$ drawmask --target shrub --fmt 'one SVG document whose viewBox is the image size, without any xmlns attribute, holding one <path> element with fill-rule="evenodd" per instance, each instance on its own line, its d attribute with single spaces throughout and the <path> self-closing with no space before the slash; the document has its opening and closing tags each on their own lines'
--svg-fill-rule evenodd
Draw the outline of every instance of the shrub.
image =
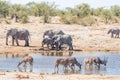
<svg viewBox="0 0 120 80">
<path fill-rule="evenodd" d="M 119 23 L 119 18 L 115 16 L 114 16 L 109 20 L 109 24 L 112 23 L 110 24 L 115 23 Z"/>
<path fill-rule="evenodd" d="M 66 15 L 63 15 L 61 19 L 62 22 L 66 24 L 74 24 L 78 23 L 78 19 L 77 16 L 73 16 L 70 14 Z"/>
<path fill-rule="evenodd" d="M 95 18 L 92 16 L 86 16 L 88 17 L 84 17 L 82 20 L 81 18 L 79 24 L 86 26 L 91 26 L 96 23 Z"/>
<path fill-rule="evenodd" d="M 26 12 L 22 11 L 21 10 L 18 14 L 19 20 L 21 23 L 27 23 L 29 18 L 28 19 L 28 14 Z"/>
</svg>

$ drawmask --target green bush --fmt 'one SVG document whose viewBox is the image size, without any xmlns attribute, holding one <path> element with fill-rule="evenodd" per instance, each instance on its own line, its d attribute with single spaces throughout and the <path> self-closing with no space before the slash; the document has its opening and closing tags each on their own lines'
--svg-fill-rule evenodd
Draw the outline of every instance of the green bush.
<svg viewBox="0 0 120 80">
<path fill-rule="evenodd" d="M 80 23 L 79 24 L 86 26 L 91 26 L 96 23 L 95 18 L 92 16 L 86 16 L 88 17 L 84 17 L 83 19 L 80 19 Z"/>
<path fill-rule="evenodd" d="M 19 21 L 22 23 L 27 23 L 29 19 L 28 16 L 28 14 L 26 12 L 22 11 L 21 10 L 18 14 Z"/>
<path fill-rule="evenodd" d="M 78 20 L 77 16 L 74 16 L 70 14 L 67 14 L 62 16 L 61 21 L 66 24 L 75 24 L 79 22 L 77 22 Z"/>
</svg>

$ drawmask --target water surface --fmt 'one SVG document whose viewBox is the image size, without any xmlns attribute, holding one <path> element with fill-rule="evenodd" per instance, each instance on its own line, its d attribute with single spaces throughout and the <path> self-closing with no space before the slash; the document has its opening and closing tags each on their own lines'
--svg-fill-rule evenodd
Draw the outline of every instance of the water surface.
<svg viewBox="0 0 120 80">
<path fill-rule="evenodd" d="M 48 55 L 50 56 L 46 56 L 39 54 L 31 54 L 30 57 L 31 55 L 34 59 L 33 68 L 33 72 L 38 73 L 54 73 L 54 67 L 55 61 L 57 58 L 72 57 L 76 57 L 76 58 L 78 61 L 79 62 L 82 64 L 82 68 L 79 72 L 78 69 L 78 68 L 76 65 L 75 71 L 67 71 L 67 72 L 62 70 L 62 66 L 59 66 L 59 74 L 66 74 L 64 73 L 71 74 L 69 73 L 76 74 L 100 74 L 115 75 L 120 75 L 120 53 L 111 53 L 97 52 L 93 52 L 89 54 L 84 54 L 80 52 L 75 52 L 75 54 L 73 53 L 72 55 L 68 56 L 64 56 L 60 55 L 56 56 L 51 55 L 53 56 Z M 18 62 L 22 59 L 19 57 L 13 57 L 15 58 L 9 57 L 3 57 L 5 58 L 0 58 L 0 70 L 7 71 L 19 71 L 17 67 Z M 93 56 L 97 56 L 101 58 L 102 59 L 107 58 L 108 61 L 106 67 L 103 65 L 102 64 L 100 70 L 98 70 L 94 65 L 92 69 L 85 70 L 84 68 L 83 59 L 86 58 L 91 57 L 95 57 Z M 29 71 L 29 67 L 30 67 L 28 63 L 27 67 L 27 71 Z M 64 52 L 63 54 L 65 54 Z M 21 66 L 22 68 L 22 65 Z"/>
</svg>

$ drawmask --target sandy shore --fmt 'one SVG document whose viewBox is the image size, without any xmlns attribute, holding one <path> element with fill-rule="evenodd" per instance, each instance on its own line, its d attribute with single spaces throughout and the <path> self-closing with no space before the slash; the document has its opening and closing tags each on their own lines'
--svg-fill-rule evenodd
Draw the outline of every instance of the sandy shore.
<svg viewBox="0 0 120 80">
<path fill-rule="evenodd" d="M 62 75 L 52 74 L 54 75 L 50 74 L 46 74 L 42 75 L 42 74 L 28 73 L 13 72 L 7 72 L 3 73 L 5 72 L 0 72 L 0 80 L 119 80 L 120 78 L 120 76 L 105 75 L 84 75 L 78 74 L 66 75 Z"/>
</svg>

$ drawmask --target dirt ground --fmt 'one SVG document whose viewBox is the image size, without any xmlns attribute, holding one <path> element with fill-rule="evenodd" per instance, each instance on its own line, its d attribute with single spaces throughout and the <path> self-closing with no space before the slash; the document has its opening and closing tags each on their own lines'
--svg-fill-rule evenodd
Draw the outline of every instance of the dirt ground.
<svg viewBox="0 0 120 80">
<path fill-rule="evenodd" d="M 73 42 L 73 46 L 74 50 L 87 51 L 119 51 L 120 49 L 120 38 L 111 38 L 111 37 L 110 33 L 109 36 L 107 33 L 110 28 L 116 27 L 120 27 L 120 24 L 104 25 L 104 24 L 97 26 L 84 26 L 73 24 L 75 25 L 58 24 L 46 24 L 40 23 L 35 19 L 30 22 L 26 24 L 15 23 L 7 24 L 1 23 L 0 26 L 0 53 L 6 52 L 11 53 L 28 53 L 38 51 L 43 49 L 41 46 L 41 42 L 43 37 L 43 33 L 47 30 L 52 29 L 58 30 L 57 29 L 63 30 L 66 34 L 70 34 L 72 36 Z M 30 31 L 30 35 L 31 39 L 30 40 L 30 47 L 24 47 L 24 41 L 19 41 L 20 45 L 21 46 L 11 46 L 11 37 L 9 37 L 9 46 L 7 46 L 5 45 L 6 39 L 6 33 L 9 28 L 24 28 L 29 30 Z"/>
<path fill-rule="evenodd" d="M 73 24 L 74 25 L 58 24 L 47 24 L 39 23 L 39 21 L 35 20 L 33 20 L 29 23 L 24 24 L 16 23 L 7 24 L 3 23 L 0 23 L 0 53 L 8 53 L 23 54 L 28 53 L 26 54 L 33 53 L 37 53 L 41 51 L 43 51 L 43 49 L 41 46 L 42 37 L 44 32 L 49 29 L 58 29 L 63 30 L 66 34 L 70 34 L 72 36 L 73 42 L 73 46 L 74 50 L 79 51 L 116 51 L 120 51 L 120 38 L 111 38 L 109 33 L 109 36 L 107 33 L 110 28 L 116 27 L 120 27 L 120 24 L 118 24 L 106 25 L 102 24 L 98 26 L 84 26 Z M 119 80 L 120 78 L 120 76 L 101 75 L 74 75 L 76 74 L 70 75 L 52 75 L 50 74 L 40 75 L 32 73 L 26 73 L 8 72 L 0 72 L 0 80 L 36 80 L 40 79 L 41 80 Z M 30 35 L 31 39 L 30 42 L 30 46 L 28 47 L 24 47 L 24 41 L 18 41 L 20 42 L 20 46 L 11 46 L 11 38 L 9 38 L 9 45 L 7 46 L 5 45 L 6 39 L 6 33 L 9 28 L 24 28 L 29 30 L 30 31 Z"/>
<path fill-rule="evenodd" d="M 2 72 L 0 74 L 0 80 L 9 80 L 7 79 L 12 80 L 119 80 L 120 78 L 120 76 L 105 75 L 84 75 L 76 74 L 66 75 L 62 75 L 52 74 L 54 75 L 50 74 L 42 74 L 28 73 L 13 72 L 4 72 L 6 73 Z"/>
</svg>

